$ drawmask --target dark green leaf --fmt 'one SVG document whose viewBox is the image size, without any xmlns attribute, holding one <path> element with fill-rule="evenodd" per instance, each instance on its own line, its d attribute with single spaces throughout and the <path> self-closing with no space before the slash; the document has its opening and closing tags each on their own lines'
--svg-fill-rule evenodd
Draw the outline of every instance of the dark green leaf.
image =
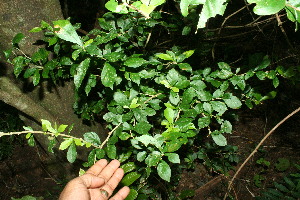
<svg viewBox="0 0 300 200">
<path fill-rule="evenodd" d="M 85 76 L 90 63 L 90 58 L 87 58 L 83 61 L 77 66 L 76 73 L 74 76 L 74 83 L 77 90 L 78 90 L 81 85 L 83 80 Z"/>
<path fill-rule="evenodd" d="M 12 41 L 12 42 L 14 46 L 18 44 L 25 36 L 23 33 L 19 33 L 15 35 Z"/>
<path fill-rule="evenodd" d="M 174 152 L 178 150 L 182 145 L 182 142 L 178 140 L 173 140 L 169 142 L 166 142 L 164 149 L 163 147 L 163 152 Z"/>
<path fill-rule="evenodd" d="M 178 154 L 174 153 L 166 153 L 165 156 L 167 156 L 169 161 L 173 163 L 180 163 L 180 159 Z"/>
<path fill-rule="evenodd" d="M 84 140 L 88 142 L 92 143 L 92 144 L 97 146 L 101 144 L 101 141 L 97 133 L 93 132 L 88 132 L 83 135 L 84 136 Z"/>
<path fill-rule="evenodd" d="M 161 159 L 162 156 L 160 152 L 156 151 L 152 151 L 154 152 L 151 152 L 151 154 L 149 154 L 145 160 L 145 164 L 146 163 L 148 167 L 155 166 L 156 166 Z"/>
<path fill-rule="evenodd" d="M 104 65 L 103 69 L 101 73 L 101 80 L 102 84 L 106 87 L 111 87 L 109 88 L 113 89 L 113 86 L 116 80 L 117 76 L 115 68 L 110 65 L 110 64 L 106 62 Z"/>
<path fill-rule="evenodd" d="M 206 116 L 198 119 L 198 123 L 199 129 L 204 128 L 209 126 L 210 122 L 210 117 L 208 116 Z"/>
<path fill-rule="evenodd" d="M 132 57 L 134 58 L 130 58 L 125 61 L 124 64 L 125 65 L 129 67 L 136 68 L 141 66 L 146 63 L 148 62 L 142 58 L 138 58 Z"/>
<path fill-rule="evenodd" d="M 105 151 L 102 149 L 95 149 L 95 151 L 97 159 L 101 159 L 104 158 L 105 154 Z"/>
<path fill-rule="evenodd" d="M 39 70 L 36 70 L 33 77 L 32 76 L 33 80 L 33 85 L 35 86 L 39 84 L 40 80 L 40 75 Z"/>
<path fill-rule="evenodd" d="M 126 198 L 125 200 L 135 200 L 137 198 L 138 194 L 138 192 L 136 190 L 132 189 L 130 189 L 130 193 L 129 194 Z"/>
<path fill-rule="evenodd" d="M 114 100 L 116 101 L 118 105 L 124 106 L 128 104 L 129 104 L 127 96 L 121 92 L 115 92 L 113 96 Z"/>
<path fill-rule="evenodd" d="M 228 121 L 226 120 L 222 123 L 221 127 L 221 131 L 227 133 L 231 133 L 232 131 L 232 124 Z"/>
<path fill-rule="evenodd" d="M 148 134 L 149 131 L 152 127 L 152 125 L 147 122 L 143 121 L 141 122 L 139 122 L 135 125 L 133 131 L 134 129 L 137 133 L 141 134 L 145 135 L 143 134 Z"/>
<path fill-rule="evenodd" d="M 124 170 L 124 174 L 125 174 L 134 170 L 135 168 L 136 170 L 136 164 L 135 166 L 134 162 L 129 162 L 125 164 L 124 164 L 119 168 L 122 168 Z"/>
<path fill-rule="evenodd" d="M 107 155 L 110 159 L 115 159 L 116 157 L 116 146 L 114 145 L 107 145 L 106 151 Z"/>
<path fill-rule="evenodd" d="M 122 180 L 121 183 L 126 186 L 129 186 L 138 179 L 138 178 L 142 175 L 136 172 L 132 172 L 126 175 L 125 176 Z"/>
<path fill-rule="evenodd" d="M 18 77 L 22 71 L 25 65 L 25 58 L 21 56 L 18 56 L 14 58 L 12 62 L 12 63 L 14 66 L 14 73 L 16 77 Z"/>
</svg>

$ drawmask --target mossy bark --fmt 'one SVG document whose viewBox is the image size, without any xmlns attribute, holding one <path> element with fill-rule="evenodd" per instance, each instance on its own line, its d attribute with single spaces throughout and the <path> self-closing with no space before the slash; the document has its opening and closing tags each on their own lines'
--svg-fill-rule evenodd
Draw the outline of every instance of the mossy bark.
<svg viewBox="0 0 300 200">
<path fill-rule="evenodd" d="M 13 74 L 13 67 L 3 61 L 0 64 L 0 100 L 18 109 L 20 112 L 25 123 L 33 128 L 40 129 L 40 120 L 45 119 L 58 124 L 74 124 L 74 128 L 71 134 L 77 137 L 82 137 L 83 133 L 93 131 L 98 133 L 101 138 L 105 137 L 104 130 L 100 124 L 94 124 L 90 126 L 83 124 L 82 120 L 75 115 L 72 107 L 74 100 L 74 90 L 72 81 L 50 87 L 50 83 L 44 81 L 38 87 L 33 87 L 31 82 L 27 80 L 20 81 L 16 79 Z M 42 37 L 41 33 L 31 33 L 27 32 L 32 28 L 40 25 L 40 21 L 43 20 L 49 23 L 55 20 L 63 19 L 59 0 L 1 0 L 0 13 L 0 44 L 1 58 L 3 58 L 2 51 L 10 48 L 12 39 L 16 34 L 21 32 L 26 35 L 25 39 L 20 43 L 20 47 L 25 54 L 29 55 L 33 54 L 39 46 L 33 44 Z M 42 136 L 38 136 L 39 143 L 46 149 L 48 141 L 46 137 Z M 79 158 L 85 160 L 87 153 L 86 149 L 79 150 Z"/>
</svg>

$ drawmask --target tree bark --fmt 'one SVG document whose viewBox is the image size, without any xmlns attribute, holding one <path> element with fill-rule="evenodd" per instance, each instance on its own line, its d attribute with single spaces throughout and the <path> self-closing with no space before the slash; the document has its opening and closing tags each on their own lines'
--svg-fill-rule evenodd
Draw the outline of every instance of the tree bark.
<svg viewBox="0 0 300 200">
<path fill-rule="evenodd" d="M 75 115 L 72 107 L 74 100 L 74 90 L 73 83 L 67 82 L 58 86 L 49 87 L 49 82 L 43 82 L 38 86 L 34 88 L 31 82 L 31 89 L 27 90 L 24 81 L 17 80 L 12 73 L 14 67 L 2 61 L 0 64 L 0 100 L 14 107 L 20 111 L 23 120 L 26 124 L 36 129 L 40 130 L 40 123 L 41 119 L 47 119 L 53 124 L 65 124 L 69 125 L 74 124 L 74 128 L 71 134 L 77 137 L 82 137 L 83 133 L 92 131 L 98 133 L 101 138 L 105 137 L 104 130 L 100 124 L 94 124 L 90 126 L 83 124 L 82 120 Z M 25 54 L 32 55 L 39 46 L 33 45 L 38 39 L 42 38 L 42 33 L 30 33 L 27 31 L 40 25 L 40 21 L 43 20 L 49 23 L 55 20 L 63 19 L 59 0 L 0 0 L 0 51 L 6 50 L 10 48 L 12 39 L 16 34 L 21 32 L 27 37 L 20 43 L 20 47 Z M 36 136 L 43 149 L 47 149 L 48 140 L 46 136 Z M 87 150 L 83 148 L 79 152 L 78 159 L 86 160 Z M 3 58 L 2 52 L 1 57 Z"/>
</svg>

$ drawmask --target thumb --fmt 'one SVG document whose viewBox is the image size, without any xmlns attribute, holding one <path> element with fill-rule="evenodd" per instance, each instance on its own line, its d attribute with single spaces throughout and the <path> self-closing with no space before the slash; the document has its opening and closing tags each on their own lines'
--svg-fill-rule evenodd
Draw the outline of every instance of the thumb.
<svg viewBox="0 0 300 200">
<path fill-rule="evenodd" d="M 98 188 L 104 185 L 105 184 L 105 180 L 104 179 L 88 173 L 85 174 L 80 177 L 80 178 L 85 186 L 89 189 L 96 188 Z"/>
</svg>

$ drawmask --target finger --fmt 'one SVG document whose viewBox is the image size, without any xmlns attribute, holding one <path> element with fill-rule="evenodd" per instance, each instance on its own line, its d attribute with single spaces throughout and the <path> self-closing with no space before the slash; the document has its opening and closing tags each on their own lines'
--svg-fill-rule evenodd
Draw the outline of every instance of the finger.
<svg viewBox="0 0 300 200">
<path fill-rule="evenodd" d="M 129 187 L 126 186 L 124 187 L 117 192 L 112 198 L 109 199 L 111 200 L 124 200 L 128 195 L 130 191 Z"/>
<path fill-rule="evenodd" d="M 114 160 L 112 161 L 102 170 L 98 176 L 101 177 L 102 177 L 106 180 L 108 181 L 119 167 L 120 166 L 120 162 L 118 160 Z"/>
<path fill-rule="evenodd" d="M 100 188 L 108 192 L 109 196 L 111 196 L 113 192 L 119 183 L 122 179 L 124 175 L 124 173 L 123 169 L 119 168 L 118 168 L 112 176 L 104 186 Z"/>
<path fill-rule="evenodd" d="M 89 189 L 98 188 L 104 185 L 106 181 L 105 179 L 88 173 L 86 174 L 85 174 L 79 177 L 82 181 L 82 182 L 86 187 L 87 188 Z"/>
<path fill-rule="evenodd" d="M 108 160 L 102 159 L 98 161 L 95 164 L 87 170 L 86 173 L 92 174 L 96 176 L 98 176 L 102 170 L 106 167 L 108 162 L 106 161 Z"/>
</svg>

